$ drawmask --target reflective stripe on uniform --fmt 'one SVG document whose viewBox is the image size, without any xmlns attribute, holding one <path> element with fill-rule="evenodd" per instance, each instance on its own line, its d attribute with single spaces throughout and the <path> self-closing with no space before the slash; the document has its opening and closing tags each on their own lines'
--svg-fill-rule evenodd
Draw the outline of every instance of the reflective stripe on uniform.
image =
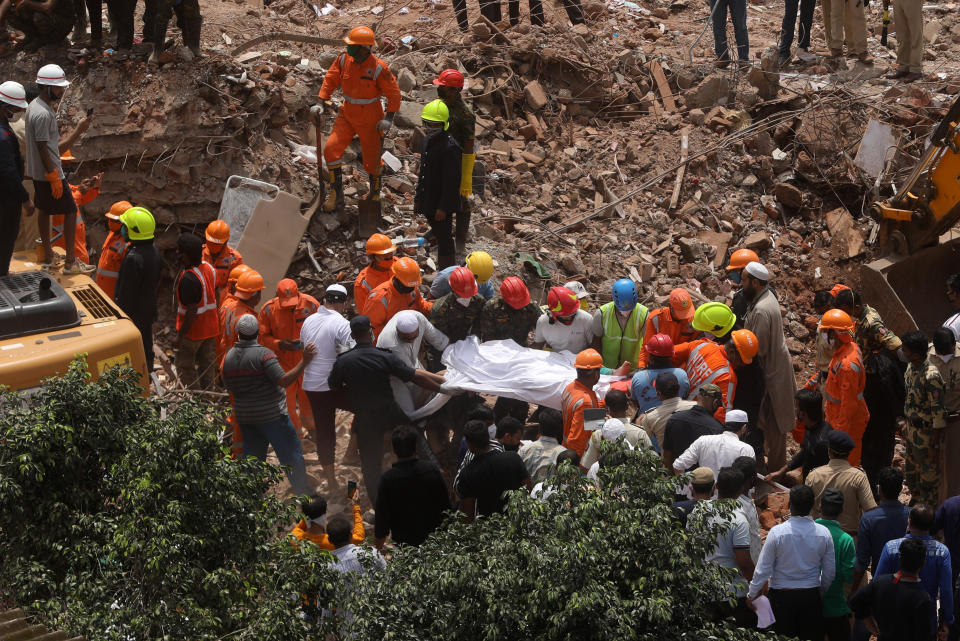
<svg viewBox="0 0 960 641">
<path fill-rule="evenodd" d="M 855 372 L 860 373 L 861 369 L 859 365 L 852 361 L 851 362 L 850 360 L 849 365 Z"/>
<path fill-rule="evenodd" d="M 199 265 L 189 269 L 191 270 L 199 280 L 203 292 L 201 304 L 196 308 L 196 315 L 198 316 L 203 313 L 216 310 L 217 306 L 215 297 L 209 297 L 207 289 L 205 285 L 206 281 Z M 178 298 L 178 314 L 185 314 L 187 310 L 179 304 Z M 204 263 L 208 265 L 209 263 Z"/>
<path fill-rule="evenodd" d="M 824 393 L 823 395 L 826 401 L 838 404 L 840 404 L 840 400 L 836 398 L 825 392 Z"/>
<path fill-rule="evenodd" d="M 375 71 L 374 72 L 373 77 L 373 81 L 376 82 L 376 81 L 383 70 L 383 66 L 378 64 Z"/>
<path fill-rule="evenodd" d="M 120 272 L 116 271 L 112 271 L 98 268 L 97 273 L 98 276 L 106 277 L 111 278 L 118 278 Z"/>
<path fill-rule="evenodd" d="M 364 98 L 357 98 L 344 94 L 343 95 L 345 101 L 353 104 L 364 105 L 371 104 L 377 102 L 381 100 L 381 96 L 375 96 L 377 97 L 362 99 Z"/>
</svg>

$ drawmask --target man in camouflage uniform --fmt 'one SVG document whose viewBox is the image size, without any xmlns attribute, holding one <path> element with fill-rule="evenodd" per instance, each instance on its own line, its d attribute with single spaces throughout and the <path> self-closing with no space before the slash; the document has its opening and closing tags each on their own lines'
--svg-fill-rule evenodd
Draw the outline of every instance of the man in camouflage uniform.
<svg viewBox="0 0 960 641">
<path fill-rule="evenodd" d="M 450 343 L 465 339 L 468 335 L 476 333 L 477 320 L 482 314 L 486 301 L 483 296 L 478 293 L 478 289 L 474 283 L 473 294 L 468 298 L 461 297 L 456 291 L 452 291 L 436 300 L 431 311 L 430 321 L 435 327 L 449 338 Z M 428 357 L 430 371 L 437 371 L 442 368 L 439 350 L 431 348 Z M 469 272 L 467 268 L 459 268 Z M 470 279 L 474 278 L 470 272 Z"/>
<path fill-rule="evenodd" d="M 926 335 L 914 330 L 903 337 L 903 352 L 909 361 L 905 376 L 906 399 L 904 409 L 907 424 L 905 431 L 906 452 L 905 459 L 905 477 L 912 494 L 912 503 L 939 504 L 942 471 L 940 465 L 941 449 L 946 423 L 946 414 L 944 403 L 945 386 L 939 371 L 927 355 L 928 343 Z"/>
<path fill-rule="evenodd" d="M 513 276 L 504 280 L 500 287 L 500 295 L 486 301 L 475 331 L 481 341 L 513 339 L 520 346 L 529 347 L 529 334 L 535 327 L 542 312 L 536 304 L 530 301 L 529 290 L 520 278 Z"/>
<path fill-rule="evenodd" d="M 449 117 L 447 133 L 459 144 L 462 150 L 460 191 L 461 197 L 461 207 L 456 217 L 455 232 L 457 251 L 461 254 L 465 253 L 465 247 L 471 214 L 469 197 L 472 193 L 472 183 L 473 169 L 476 157 L 475 150 L 475 117 L 463 99 L 462 94 L 464 79 L 463 74 L 454 69 L 445 69 L 433 82 L 437 89 L 438 96 L 449 109 Z"/>
<path fill-rule="evenodd" d="M 897 354 L 901 347 L 901 340 L 886 327 L 878 312 L 864 303 L 859 293 L 850 288 L 836 292 L 836 306 L 850 315 L 855 322 L 854 338 L 860 348 L 866 374 L 864 398 L 870 413 L 870 418 L 863 436 L 861 465 L 868 476 L 872 488 L 876 491 L 879 471 L 892 463 L 895 443 L 896 420 L 904 401 L 902 368 Z"/>
</svg>

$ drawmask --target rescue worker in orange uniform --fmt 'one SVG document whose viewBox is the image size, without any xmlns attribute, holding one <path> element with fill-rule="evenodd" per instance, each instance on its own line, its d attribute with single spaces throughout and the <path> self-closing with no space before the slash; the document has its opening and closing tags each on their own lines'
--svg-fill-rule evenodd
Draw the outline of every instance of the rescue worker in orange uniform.
<svg viewBox="0 0 960 641">
<path fill-rule="evenodd" d="M 300 342 L 300 336 L 302 325 L 305 319 L 317 311 L 319 303 L 314 297 L 299 292 L 296 282 L 291 279 L 283 279 L 277 285 L 277 297 L 271 299 L 262 306 L 258 317 L 260 330 L 259 342 L 277 355 L 280 366 L 286 371 L 293 369 L 302 359 L 302 346 Z M 288 414 L 293 424 L 302 438 L 305 430 L 314 430 L 313 414 L 306 393 L 302 388 L 303 374 L 286 388 Z M 299 402 L 300 412 L 296 410 Z"/>
<path fill-rule="evenodd" d="M 736 285 L 741 286 L 741 276 L 744 269 L 749 262 L 759 262 L 759 257 L 755 251 L 748 249 L 739 249 L 732 253 L 726 270 L 731 281 Z M 737 319 L 737 327 L 739 328 L 743 326 L 748 305 L 750 301 L 744 293 L 741 288 L 734 292 L 730 306 Z"/>
<path fill-rule="evenodd" d="M 392 274 L 392 267 L 395 260 L 395 248 L 390 238 L 383 234 L 377 233 L 370 236 L 366 243 L 366 253 L 370 258 L 370 264 L 360 271 L 355 281 L 354 288 L 354 296 L 356 309 L 358 314 L 365 314 L 367 300 L 374 289 L 381 284 L 389 280 Z"/>
<path fill-rule="evenodd" d="M 217 310 L 220 332 L 217 348 L 217 362 L 218 368 L 222 367 L 223 356 L 232 348 L 238 339 L 236 324 L 243 315 L 250 314 L 257 317 L 256 307 L 259 303 L 264 285 L 262 276 L 256 270 L 251 269 L 239 275 L 235 291 L 232 296 L 225 300 L 224 305 Z"/>
<path fill-rule="evenodd" d="M 407 309 L 412 309 L 429 317 L 434 302 L 425 300 L 418 289 L 422 281 L 419 265 L 411 257 L 404 257 L 394 261 L 392 268 L 392 278 L 375 288 L 367 299 L 366 314 L 370 319 L 372 329 L 376 337 L 390 319 L 398 312 Z"/>
<path fill-rule="evenodd" d="M 243 262 L 241 254 L 227 244 L 229 240 L 231 231 L 227 222 L 218 219 L 211 222 L 207 227 L 205 233 L 206 242 L 203 251 L 203 260 L 211 264 L 216 272 L 216 283 L 217 301 L 221 300 L 228 283 L 229 276 L 232 269 Z"/>
<path fill-rule="evenodd" d="M 233 268 L 230 272 L 227 283 L 227 287 L 221 292 L 221 296 L 218 302 L 218 308 L 231 299 L 235 298 L 235 294 L 237 282 L 242 274 L 252 269 L 251 267 L 242 263 Z"/>
<path fill-rule="evenodd" d="M 848 459 L 851 465 L 856 466 L 860 464 L 862 449 L 862 440 L 870 415 L 863 394 L 866 382 L 866 374 L 859 346 L 854 340 L 854 322 L 848 314 L 838 309 L 830 309 L 822 317 L 817 330 L 826 335 L 825 340 L 834 347 L 833 357 L 829 365 L 824 393 L 825 407 L 825 420 L 835 429 L 844 431 L 851 436 L 855 444 Z"/>
<path fill-rule="evenodd" d="M 244 309 L 238 306 L 239 300 L 236 296 L 236 290 L 237 282 L 243 274 L 254 270 L 248 266 L 242 264 L 233 268 L 230 273 L 227 287 L 223 291 L 223 296 L 219 303 L 217 311 L 218 321 L 218 335 L 216 345 L 216 360 L 219 370 L 226 352 L 224 348 L 223 337 L 225 333 L 225 324 L 228 319 L 233 323 L 242 316 L 242 312 L 238 313 L 237 309 Z"/>
<path fill-rule="evenodd" d="M 648 318 L 642 344 L 646 344 L 655 334 L 666 334 L 674 345 L 681 344 L 695 339 L 699 332 L 691 326 L 690 322 L 696 312 L 691 297 L 687 289 L 677 288 L 670 293 L 668 306 L 661 307 L 652 311 Z M 642 370 L 648 368 L 650 355 L 647 351 L 641 349 L 638 360 L 637 369 Z"/>
<path fill-rule="evenodd" d="M 318 95 L 323 104 L 330 108 L 332 94 L 337 88 L 341 89 L 344 100 L 325 145 L 323 156 L 327 166 L 329 185 L 328 197 L 323 206 L 326 212 L 343 209 L 344 203 L 342 180 L 341 157 L 355 135 L 360 139 L 364 169 L 370 177 L 370 200 L 379 204 L 380 190 L 380 174 L 382 138 L 390 128 L 401 103 L 401 93 L 394 76 L 385 62 L 370 53 L 376 43 L 373 30 L 365 25 L 352 28 L 344 39 L 348 49 L 335 59 L 327 72 Z M 387 99 L 386 115 L 381 102 L 382 96 Z"/>
<path fill-rule="evenodd" d="M 577 452 L 582 458 L 591 434 L 584 429 L 584 409 L 605 407 L 604 402 L 599 399 L 593 388 L 599 381 L 603 363 L 601 355 L 595 349 L 589 348 L 578 353 L 574 363 L 578 377 L 564 388 L 561 399 L 561 408 L 564 432 L 564 446 Z"/>
<path fill-rule="evenodd" d="M 118 201 L 112 205 L 110 209 L 105 215 L 108 223 L 109 231 L 101 250 L 96 276 L 96 283 L 108 296 L 112 300 L 114 296 L 120 267 L 131 244 L 128 240 L 123 238 L 120 232 L 122 225 L 120 217 L 124 212 L 133 207 L 128 201 Z"/>
<path fill-rule="evenodd" d="M 189 388 L 199 385 L 200 389 L 212 388 L 215 372 L 216 341 L 218 334 L 217 306 L 215 289 L 216 275 L 212 266 L 202 260 L 203 241 L 193 234 L 185 233 L 178 237 L 178 249 L 183 268 L 175 280 L 174 294 L 177 305 L 176 334 L 173 340 L 173 346 L 176 351 L 175 364 L 183 384 Z"/>
</svg>

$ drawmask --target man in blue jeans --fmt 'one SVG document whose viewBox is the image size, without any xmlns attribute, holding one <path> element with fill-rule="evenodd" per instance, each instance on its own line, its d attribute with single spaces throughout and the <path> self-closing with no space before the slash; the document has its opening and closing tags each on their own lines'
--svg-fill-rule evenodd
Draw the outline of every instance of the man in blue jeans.
<svg viewBox="0 0 960 641">
<path fill-rule="evenodd" d="M 281 464 L 289 468 L 287 475 L 294 493 L 298 495 L 307 494 L 305 465 L 300 440 L 288 416 L 285 389 L 297 379 L 316 354 L 316 348 L 312 343 L 303 346 L 303 359 L 288 372 L 284 372 L 275 353 L 258 343 L 259 324 L 257 318 L 251 314 L 246 314 L 237 321 L 238 341 L 224 357 L 221 374 L 225 386 L 232 395 L 234 413 L 244 438 L 243 455 L 265 460 L 268 446 L 272 445 Z"/>
<path fill-rule="evenodd" d="M 804 59 L 810 47 L 810 36 L 813 18 L 817 0 L 785 0 L 785 12 L 781 28 L 781 39 L 779 45 L 779 57 L 778 62 L 781 67 L 786 65 L 791 60 L 791 47 L 793 42 L 799 3 L 799 16 L 800 24 L 797 40 L 798 50 L 803 51 L 797 55 Z"/>
<path fill-rule="evenodd" d="M 711 0 L 712 27 L 715 44 L 715 51 L 717 59 L 715 65 L 721 68 L 728 66 L 730 59 L 728 48 L 726 25 L 728 8 L 733 23 L 738 52 L 738 63 L 745 66 L 749 61 L 749 38 L 746 24 L 747 8 L 746 0 Z M 789 3 L 792 0 L 785 0 Z"/>
</svg>

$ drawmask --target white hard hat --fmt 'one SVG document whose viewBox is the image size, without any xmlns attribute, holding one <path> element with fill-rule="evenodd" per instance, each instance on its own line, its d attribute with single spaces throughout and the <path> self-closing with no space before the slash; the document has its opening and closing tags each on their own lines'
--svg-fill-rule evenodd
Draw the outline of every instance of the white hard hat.
<svg viewBox="0 0 960 641">
<path fill-rule="evenodd" d="M 7 81 L 0 84 L 0 101 L 13 106 L 24 109 L 28 106 L 25 96 L 26 95 L 24 87 L 20 83 L 13 81 Z"/>
<path fill-rule="evenodd" d="M 40 68 L 37 74 L 36 84 L 41 85 L 46 85 L 62 87 L 70 86 L 70 82 L 66 79 L 64 71 L 59 65 L 53 64 L 48 64 Z"/>
</svg>

